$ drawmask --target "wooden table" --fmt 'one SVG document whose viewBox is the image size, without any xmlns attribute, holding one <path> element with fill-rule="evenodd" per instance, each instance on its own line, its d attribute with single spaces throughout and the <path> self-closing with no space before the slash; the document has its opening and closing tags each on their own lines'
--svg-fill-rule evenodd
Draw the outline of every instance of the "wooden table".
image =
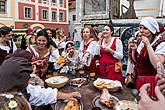
<svg viewBox="0 0 165 110">
<path fill-rule="evenodd" d="M 85 110 L 91 110 L 93 106 L 93 102 L 92 104 L 94 98 L 102 93 L 100 92 L 102 91 L 98 90 L 95 86 L 94 88 L 93 81 L 91 81 L 86 85 L 84 85 L 80 87 L 71 86 L 68 84 L 63 87 L 59 89 L 59 91 L 66 92 L 70 92 L 77 91 L 81 93 L 82 97 L 82 99 L 81 97 L 83 103 L 84 109 Z M 134 98 L 131 93 L 131 90 L 127 88 L 124 85 L 123 89 L 113 93 L 109 93 L 115 96 L 120 100 L 125 99 L 133 100 Z M 67 74 L 67 76 L 65 73 L 65 76 L 69 77 L 67 78 L 72 78 L 72 76 Z"/>
</svg>

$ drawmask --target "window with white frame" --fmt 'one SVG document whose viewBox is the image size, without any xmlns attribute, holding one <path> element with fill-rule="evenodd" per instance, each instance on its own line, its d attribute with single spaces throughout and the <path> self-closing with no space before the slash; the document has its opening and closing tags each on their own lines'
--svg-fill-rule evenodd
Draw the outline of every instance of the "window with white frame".
<svg viewBox="0 0 165 110">
<path fill-rule="evenodd" d="M 42 18 L 45 20 L 49 19 L 48 18 L 48 10 L 43 10 L 42 13 Z"/>
<path fill-rule="evenodd" d="M 53 11 L 52 14 L 52 20 L 57 20 L 57 12 Z"/>
<path fill-rule="evenodd" d="M 5 13 L 6 11 L 6 0 L 0 0 L 0 13 Z"/>
<path fill-rule="evenodd" d="M 59 14 L 59 19 L 60 21 L 64 21 L 64 14 L 65 13 L 61 12 Z"/>
<path fill-rule="evenodd" d="M 24 12 L 25 18 L 32 18 L 32 9 L 33 8 L 25 7 Z"/>
<path fill-rule="evenodd" d="M 56 0 L 52 0 L 52 3 L 56 3 Z"/>
<path fill-rule="evenodd" d="M 59 0 L 59 4 L 64 5 L 64 0 Z"/>
</svg>

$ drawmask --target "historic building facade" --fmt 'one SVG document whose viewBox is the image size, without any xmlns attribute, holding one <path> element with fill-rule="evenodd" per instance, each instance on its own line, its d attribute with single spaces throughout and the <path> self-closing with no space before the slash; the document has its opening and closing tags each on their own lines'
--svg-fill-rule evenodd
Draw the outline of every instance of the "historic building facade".
<svg viewBox="0 0 165 110">
<path fill-rule="evenodd" d="M 15 10 L 19 10 L 14 14 L 16 15 L 15 22 L 15 28 L 17 29 L 26 28 L 28 27 L 32 29 L 37 28 L 63 28 L 65 32 L 65 34 L 68 34 L 68 0 L 16 0 L 16 5 L 17 3 Z"/>
<path fill-rule="evenodd" d="M 3 26 L 8 26 L 12 28 L 14 28 L 15 23 L 14 22 L 14 0 L 0 0 L 0 27 Z"/>
<path fill-rule="evenodd" d="M 63 28 L 65 32 L 65 34 L 68 34 L 68 0 L 4 0 L 0 0 L 0 3 L 3 1 L 5 2 L 5 9 L 10 11 L 6 11 L 11 20 L 9 23 L 15 22 L 14 23 L 13 25 L 9 25 L 7 23 L 4 25 L 11 26 L 9 27 L 13 26 L 14 29 L 25 29 L 29 28 L 33 29 L 38 28 L 54 28 L 52 29 L 59 28 Z M 0 8 L 1 8 L 1 4 L 0 4 Z M 13 14 L 10 13 L 12 12 Z"/>
</svg>

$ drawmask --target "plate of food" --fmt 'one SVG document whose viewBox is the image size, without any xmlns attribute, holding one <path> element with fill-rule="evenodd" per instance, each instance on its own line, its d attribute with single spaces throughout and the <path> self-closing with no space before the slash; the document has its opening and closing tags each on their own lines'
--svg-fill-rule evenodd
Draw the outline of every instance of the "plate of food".
<svg viewBox="0 0 165 110">
<path fill-rule="evenodd" d="M 51 77 L 45 80 L 45 82 L 46 82 L 48 86 L 55 88 L 60 88 L 67 84 L 67 83 L 69 79 L 67 77 L 63 76 L 54 76 L 52 77 Z"/>
<path fill-rule="evenodd" d="M 82 99 L 77 99 L 75 100 L 68 100 L 70 101 L 64 100 L 59 100 L 55 105 L 55 110 L 83 110 L 83 104 L 81 100 Z"/>
<path fill-rule="evenodd" d="M 138 105 L 135 101 L 125 100 L 121 100 L 117 102 L 114 108 L 116 110 L 138 110 Z"/>
<path fill-rule="evenodd" d="M 69 85 L 74 86 L 81 87 L 79 86 L 85 85 L 89 83 L 89 80 L 86 78 L 73 78 L 75 79 L 70 79 L 68 82 Z"/>
<path fill-rule="evenodd" d="M 94 86 L 100 90 L 103 90 L 103 88 L 107 88 L 110 92 L 115 92 L 121 89 L 122 89 L 122 85 L 120 81 L 107 79 L 97 78 L 98 79 L 94 81 L 93 84 Z"/>
<path fill-rule="evenodd" d="M 98 96 L 96 96 L 93 100 L 93 105 L 94 107 L 98 107 L 102 109 L 100 110 L 111 110 L 112 109 L 113 110 L 114 107 L 119 100 L 118 98 L 110 94 L 109 95 L 108 89 L 103 89 L 102 94 Z"/>
</svg>

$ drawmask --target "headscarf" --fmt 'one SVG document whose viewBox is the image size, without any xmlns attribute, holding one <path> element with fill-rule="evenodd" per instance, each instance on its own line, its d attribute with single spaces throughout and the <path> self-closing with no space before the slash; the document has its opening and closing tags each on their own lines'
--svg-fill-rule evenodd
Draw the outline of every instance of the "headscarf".
<svg viewBox="0 0 165 110">
<path fill-rule="evenodd" d="M 157 21 L 155 21 L 157 20 L 151 17 L 145 17 L 147 18 L 143 18 L 140 23 L 140 25 L 143 25 L 148 29 L 154 34 L 156 34 L 156 32 L 159 32 L 159 26 Z"/>
<path fill-rule="evenodd" d="M 0 92 L 7 92 L 13 90 L 13 89 L 20 90 L 24 89 L 27 85 L 30 78 L 30 73 L 32 73 L 32 67 L 31 63 L 32 55 L 28 51 L 19 49 L 12 54 L 8 55 L 0 67 Z"/>
<path fill-rule="evenodd" d="M 64 48 L 64 50 L 67 54 L 67 49 L 69 44 L 73 45 L 74 47 L 74 42 L 72 41 L 67 41 Z"/>
</svg>

